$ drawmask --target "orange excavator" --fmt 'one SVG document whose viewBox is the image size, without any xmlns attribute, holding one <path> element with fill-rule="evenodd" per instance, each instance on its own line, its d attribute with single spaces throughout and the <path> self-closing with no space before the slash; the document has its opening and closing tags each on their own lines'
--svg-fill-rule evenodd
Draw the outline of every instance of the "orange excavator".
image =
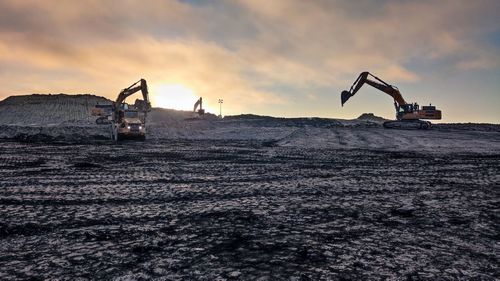
<svg viewBox="0 0 500 281">
<path fill-rule="evenodd" d="M 430 105 L 421 107 L 416 103 L 407 103 L 404 99 L 397 87 L 389 84 L 368 72 L 362 72 L 358 77 L 351 87 L 349 91 L 342 91 L 341 96 L 341 104 L 344 105 L 348 99 L 356 94 L 365 83 L 391 96 L 394 100 L 394 104 L 396 111 L 396 120 L 392 121 L 387 121 L 383 123 L 384 128 L 394 128 L 417 129 L 428 129 L 432 126 L 430 122 L 421 120 L 422 119 L 438 120 L 442 118 L 441 111 L 435 108 L 437 107 Z"/>
</svg>

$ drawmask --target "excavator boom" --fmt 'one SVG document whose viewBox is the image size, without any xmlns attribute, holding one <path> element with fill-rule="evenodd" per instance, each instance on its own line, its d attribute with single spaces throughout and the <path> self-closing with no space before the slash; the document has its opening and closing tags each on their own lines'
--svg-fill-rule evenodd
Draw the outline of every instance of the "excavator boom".
<svg viewBox="0 0 500 281">
<path fill-rule="evenodd" d="M 200 109 L 202 109 L 202 98 L 200 97 L 195 103 L 194 105 L 193 112 L 197 112 L 196 111 L 199 105 Z"/>
<path fill-rule="evenodd" d="M 341 94 L 341 101 L 342 107 L 350 97 L 354 96 L 365 83 L 393 97 L 394 101 L 398 103 L 398 105 L 402 105 L 407 104 L 398 89 L 398 88 L 389 84 L 377 77 L 368 72 L 362 72 L 358 77 L 351 87 L 349 91 L 343 91 Z"/>
<path fill-rule="evenodd" d="M 148 109 L 149 111 L 150 106 L 148 89 L 147 84 L 145 79 L 140 79 L 140 80 L 136 82 L 127 88 L 122 90 L 119 94 L 114 104 L 118 107 L 124 102 L 126 98 L 132 95 L 140 90 L 141 91 L 143 96 L 143 100 L 147 103 Z"/>
</svg>

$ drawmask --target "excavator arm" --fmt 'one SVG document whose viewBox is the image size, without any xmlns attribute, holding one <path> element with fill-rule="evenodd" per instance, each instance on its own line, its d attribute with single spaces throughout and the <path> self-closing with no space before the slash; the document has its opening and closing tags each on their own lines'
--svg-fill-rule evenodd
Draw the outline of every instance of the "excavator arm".
<svg viewBox="0 0 500 281">
<path fill-rule="evenodd" d="M 349 91 L 343 91 L 341 94 L 341 102 L 342 106 L 348 99 L 356 94 L 365 83 L 391 96 L 394 100 L 396 108 L 398 110 L 399 106 L 407 104 L 406 102 L 397 88 L 397 87 L 391 85 L 385 82 L 384 81 L 368 72 L 362 72 L 358 77 L 351 87 Z"/>
<path fill-rule="evenodd" d="M 143 99 L 146 105 L 146 110 L 144 111 L 149 111 L 150 107 L 151 107 L 149 99 L 148 89 L 147 84 L 145 79 L 141 79 L 133 84 L 127 88 L 122 90 L 118 96 L 115 102 L 115 107 L 119 109 L 120 106 L 125 100 L 128 97 L 139 91 L 141 91 L 143 96 Z"/>
<path fill-rule="evenodd" d="M 196 102 L 194 105 L 193 113 L 194 112 L 196 112 L 199 105 L 200 111 L 202 108 L 202 97 L 200 97 Z"/>
</svg>

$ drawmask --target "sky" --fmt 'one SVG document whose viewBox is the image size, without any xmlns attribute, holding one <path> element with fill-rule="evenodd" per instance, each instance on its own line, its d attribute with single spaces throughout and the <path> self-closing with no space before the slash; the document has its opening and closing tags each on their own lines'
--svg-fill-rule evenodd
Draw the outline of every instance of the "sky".
<svg viewBox="0 0 500 281">
<path fill-rule="evenodd" d="M 39 93 L 93 94 L 115 99 L 120 90 L 142 78 L 147 80 L 153 106 L 190 110 L 198 97 L 202 97 L 207 110 L 219 114 L 218 100 L 223 98 L 222 115 L 251 114 L 290 117 L 322 117 L 351 119 L 368 112 L 390 119 L 395 118 L 392 97 L 366 85 L 341 108 L 339 92 L 349 88 L 361 71 L 367 71 L 398 87 L 406 100 L 424 105 L 431 103 L 443 111 L 443 122 L 477 122 L 500 123 L 500 1 L 494 0 L 379 0 L 272 0 L 84 0 L 80 1 L 46 0 L 0 0 L 0 100 L 12 95 Z"/>
</svg>

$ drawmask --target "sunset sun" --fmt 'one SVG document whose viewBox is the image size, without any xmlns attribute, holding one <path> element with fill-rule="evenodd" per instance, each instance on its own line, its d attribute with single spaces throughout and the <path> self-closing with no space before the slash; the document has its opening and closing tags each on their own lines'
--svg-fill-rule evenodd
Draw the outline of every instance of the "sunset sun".
<svg viewBox="0 0 500 281">
<path fill-rule="evenodd" d="M 193 90 L 183 85 L 179 84 L 163 84 L 156 87 L 155 91 L 151 93 L 152 103 L 154 107 L 158 107 L 181 110 L 192 110 L 194 104 L 199 97 L 195 94 Z"/>
</svg>

